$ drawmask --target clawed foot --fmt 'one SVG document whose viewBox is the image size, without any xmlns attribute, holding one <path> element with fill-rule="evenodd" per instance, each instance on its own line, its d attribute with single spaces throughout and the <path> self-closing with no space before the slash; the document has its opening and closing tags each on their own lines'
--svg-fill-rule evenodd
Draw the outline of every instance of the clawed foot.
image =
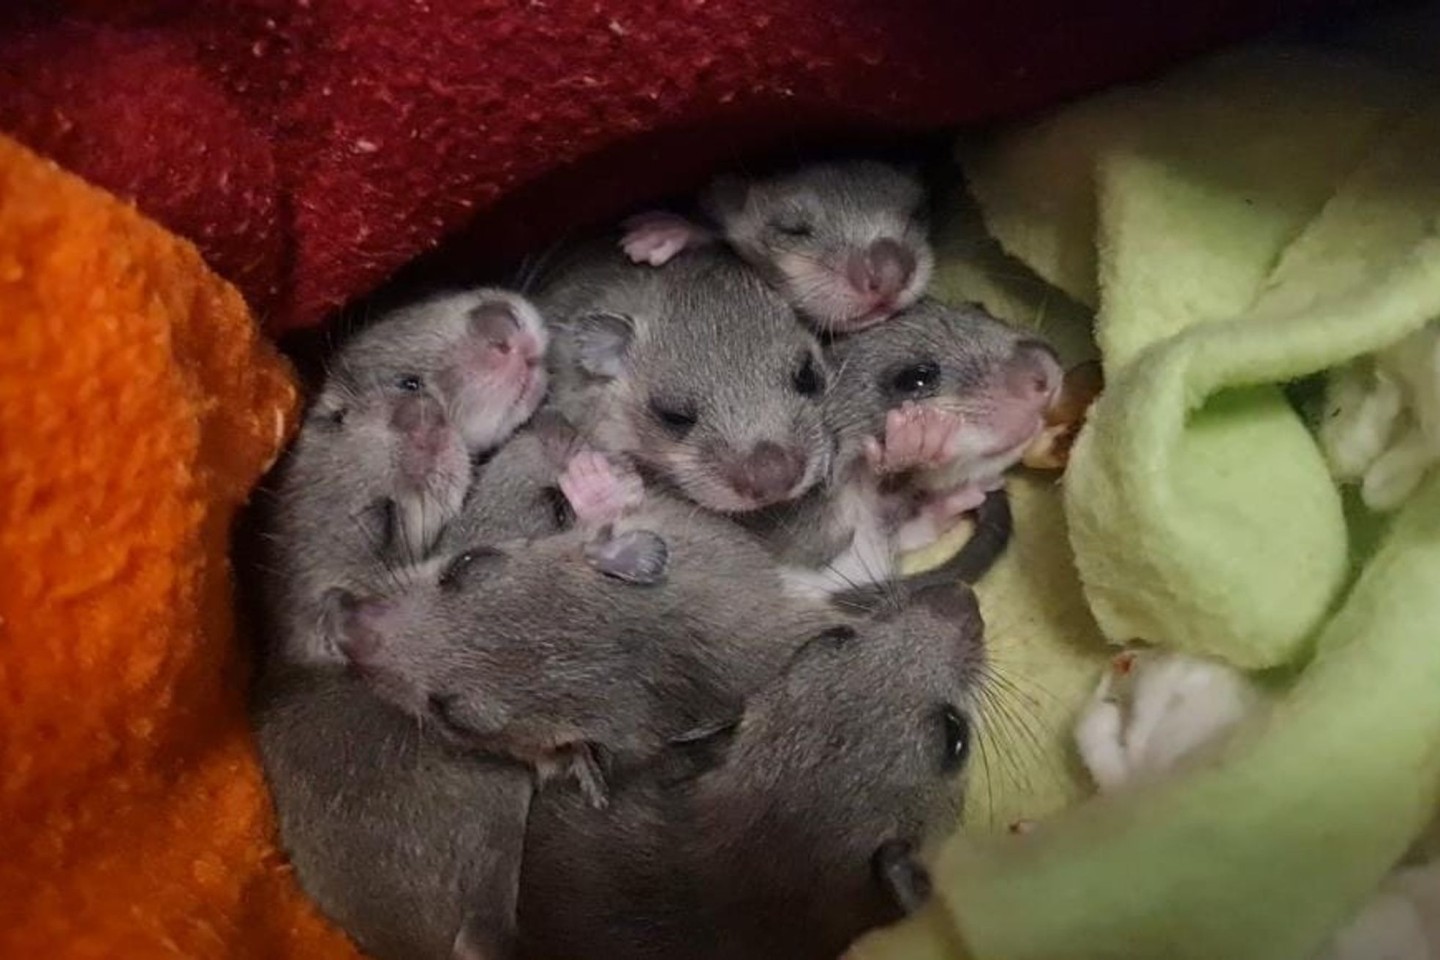
<svg viewBox="0 0 1440 960">
<path fill-rule="evenodd" d="M 626 232 L 621 240 L 622 249 L 633 262 L 661 266 L 685 249 L 703 244 L 710 238 L 704 229 L 677 215 L 663 212 L 645 212 L 630 218 L 624 224 Z"/>
<path fill-rule="evenodd" d="M 903 517 L 893 536 L 893 545 L 897 551 L 904 553 L 925 548 L 936 542 L 954 527 L 959 517 L 978 508 L 985 501 L 986 491 L 977 484 L 967 484 L 956 489 L 940 492 L 928 492 L 906 498 L 901 509 Z"/>
<path fill-rule="evenodd" d="M 558 481 L 560 489 L 573 509 L 578 525 L 597 528 L 616 521 L 627 511 L 639 505 L 643 499 L 643 485 L 640 476 L 631 470 L 618 467 L 602 453 L 585 450 L 572 456 Z"/>
<path fill-rule="evenodd" d="M 883 475 L 918 468 L 938 467 L 953 459 L 959 451 L 963 422 L 958 415 L 929 406 L 907 402 L 887 414 L 883 442 L 871 437 L 866 438 L 863 449 L 867 462 L 876 473 Z"/>
</svg>

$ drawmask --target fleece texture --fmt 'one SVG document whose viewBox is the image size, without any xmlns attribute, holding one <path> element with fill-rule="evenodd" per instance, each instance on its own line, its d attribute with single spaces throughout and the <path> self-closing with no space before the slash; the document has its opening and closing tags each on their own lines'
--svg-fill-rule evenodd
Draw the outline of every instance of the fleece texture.
<svg viewBox="0 0 1440 960">
<path fill-rule="evenodd" d="M 0 128 L 96 184 L 135 201 L 148 215 L 197 244 L 212 267 L 237 286 L 273 333 L 311 325 L 448 238 L 435 274 L 469 276 L 638 204 L 694 187 L 717 168 L 835 138 L 868 142 L 1002 116 L 1136 75 L 1273 20 L 1280 11 L 1337 6 L 1336 0 L 1186 0 L 1161 7 L 1143 0 L 1114 0 L 1078 5 L 1057 0 L 958 5 L 928 0 L 413 0 L 62 0 L 49 3 L 6 3 L 0 11 Z"/>
<path fill-rule="evenodd" d="M 1149 86 L 1120 90 L 961 149 L 980 215 L 959 208 L 942 240 L 941 290 L 1057 332 L 1064 353 L 1081 357 L 1087 304 L 1108 381 L 1058 486 L 1017 481 L 1021 556 L 1009 558 L 980 592 L 998 656 L 1028 662 L 1025 675 L 1058 695 L 1033 700 L 1024 725 L 991 727 L 990 750 L 1028 790 L 1008 790 L 981 766 L 971 800 L 981 826 L 1064 806 L 1082 792 L 1068 745 L 1070 728 L 1110 641 L 1139 640 L 1269 671 L 1280 701 L 1202 765 L 1155 785 L 1073 805 L 1021 835 L 971 829 L 943 850 L 934 870 L 939 897 L 914 920 L 861 941 L 853 956 L 873 960 L 969 955 L 979 958 L 1308 958 L 1374 888 L 1436 812 L 1440 772 L 1440 479 L 1432 475 L 1376 537 L 1374 519 L 1352 515 L 1283 386 L 1401 341 L 1440 313 L 1440 116 L 1424 81 L 1326 50 L 1262 46 L 1217 58 Z M 1025 546 L 1042 541 L 1063 552 L 1074 562 L 1037 563 Z M 1047 612 L 1079 595 L 1094 617 Z"/>
<path fill-rule="evenodd" d="M 1304 3 L 1188 2 L 1160 7 L 1132 0 L 1078 6 L 1034 0 L 975 10 L 916 0 L 886 6 L 865 0 L 588 1 L 392 0 L 73 0 L 0 9 L 0 127 L 51 160 L 0 139 L 0 560 L 0 957 L 348 957 L 354 952 L 301 898 L 280 857 L 242 710 L 244 659 L 236 639 L 227 548 L 230 520 L 289 432 L 298 398 L 285 366 L 257 333 L 256 318 L 275 334 L 310 326 L 448 237 L 449 262 L 471 273 L 577 227 L 695 184 L 719 166 L 840 134 L 870 141 L 1016 111 L 1142 72 Z M 1052 478 L 1030 477 L 1015 488 L 1025 527 L 1008 562 L 987 585 L 987 615 L 1032 695 L 1075 703 L 1101 637 L 1063 549 L 1065 517 Z M 996 766 L 1015 786 L 988 790 L 990 821 L 1047 813 L 1078 793 L 1056 729 L 1039 736 L 1022 719 L 1012 726 L 1041 745 Z M 1084 313 L 1084 291 L 1029 299 L 1031 280 L 995 288 L 1034 307 L 1039 322 Z M 937 910 L 926 945 L 955 944 L 953 916 Z M 1013 903 L 994 915 L 1012 935 L 1030 921 Z M 1055 924 L 1040 924 L 1035 943 L 1057 935 Z M 1043 641 L 1059 637 L 1069 651 L 1060 658 Z M 1064 864 L 1089 867 L 1084 846 Z M 974 266 L 956 256 L 952 279 Z"/>
<path fill-rule="evenodd" d="M 0 310 L 5 332 L 0 367 L 0 824 L 0 956 L 74 958 L 175 957 L 346 957 L 353 951 L 299 895 L 273 843 L 274 827 L 243 709 L 243 660 L 236 642 L 228 548 L 230 521 L 290 431 L 298 399 L 288 367 L 258 332 L 239 294 L 207 269 L 193 246 L 8 139 L 0 138 Z"/>
</svg>

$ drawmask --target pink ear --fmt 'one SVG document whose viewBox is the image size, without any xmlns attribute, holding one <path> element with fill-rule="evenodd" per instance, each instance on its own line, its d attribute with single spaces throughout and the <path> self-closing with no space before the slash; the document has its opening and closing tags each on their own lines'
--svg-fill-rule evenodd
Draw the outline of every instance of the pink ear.
<svg viewBox="0 0 1440 960">
<path fill-rule="evenodd" d="M 585 556 L 593 566 L 605 575 L 637 585 L 647 586 L 659 584 L 665 580 L 668 566 L 668 546 L 660 536 L 650 531 L 638 530 L 611 537 L 607 529 L 600 538 L 585 546 Z"/>
<path fill-rule="evenodd" d="M 392 611 L 392 604 L 384 600 L 373 598 L 361 598 L 342 588 L 331 588 L 322 599 L 322 623 L 326 634 L 346 658 L 359 664 L 376 656 L 382 650 L 383 642 L 380 621 Z"/>
<path fill-rule="evenodd" d="M 520 330 L 520 323 L 513 310 L 507 303 L 492 301 L 479 304 L 470 311 L 468 316 L 471 328 L 475 335 L 493 344 L 504 345 Z"/>
</svg>

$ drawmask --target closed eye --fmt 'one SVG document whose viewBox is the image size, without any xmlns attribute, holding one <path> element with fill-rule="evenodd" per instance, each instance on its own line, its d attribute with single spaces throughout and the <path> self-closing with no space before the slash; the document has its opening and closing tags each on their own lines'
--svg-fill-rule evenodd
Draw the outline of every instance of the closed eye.
<svg viewBox="0 0 1440 960">
<path fill-rule="evenodd" d="M 813 225 L 808 217 L 798 212 L 787 212 L 780 214 L 768 221 L 767 226 L 776 233 L 789 238 L 802 239 L 813 236 L 814 230 Z"/>
<path fill-rule="evenodd" d="M 693 405 L 652 399 L 649 406 L 653 416 L 670 432 L 678 438 L 686 436 L 698 421 L 698 414 Z"/>
</svg>

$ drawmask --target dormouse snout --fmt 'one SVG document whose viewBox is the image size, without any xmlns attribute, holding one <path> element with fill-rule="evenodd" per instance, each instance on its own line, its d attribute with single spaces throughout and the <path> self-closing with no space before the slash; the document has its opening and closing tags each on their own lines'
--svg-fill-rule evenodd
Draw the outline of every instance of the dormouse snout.
<svg viewBox="0 0 1440 960">
<path fill-rule="evenodd" d="M 891 303 L 902 293 L 913 277 L 916 267 L 916 258 L 912 251 L 894 239 L 884 238 L 872 242 L 866 250 L 852 255 L 846 269 L 847 278 L 856 291 L 878 303 Z"/>
<path fill-rule="evenodd" d="M 958 582 L 953 585 L 926 586 L 914 594 L 912 602 L 925 608 L 927 612 L 943 622 L 962 629 L 962 636 L 970 641 L 983 635 L 983 622 L 977 598 L 973 590 Z"/>
<path fill-rule="evenodd" d="M 807 460 L 802 453 L 770 441 L 761 441 L 755 445 L 747 456 L 733 463 L 727 471 L 729 482 L 742 497 L 766 504 L 784 500 L 803 477 Z"/>
</svg>

